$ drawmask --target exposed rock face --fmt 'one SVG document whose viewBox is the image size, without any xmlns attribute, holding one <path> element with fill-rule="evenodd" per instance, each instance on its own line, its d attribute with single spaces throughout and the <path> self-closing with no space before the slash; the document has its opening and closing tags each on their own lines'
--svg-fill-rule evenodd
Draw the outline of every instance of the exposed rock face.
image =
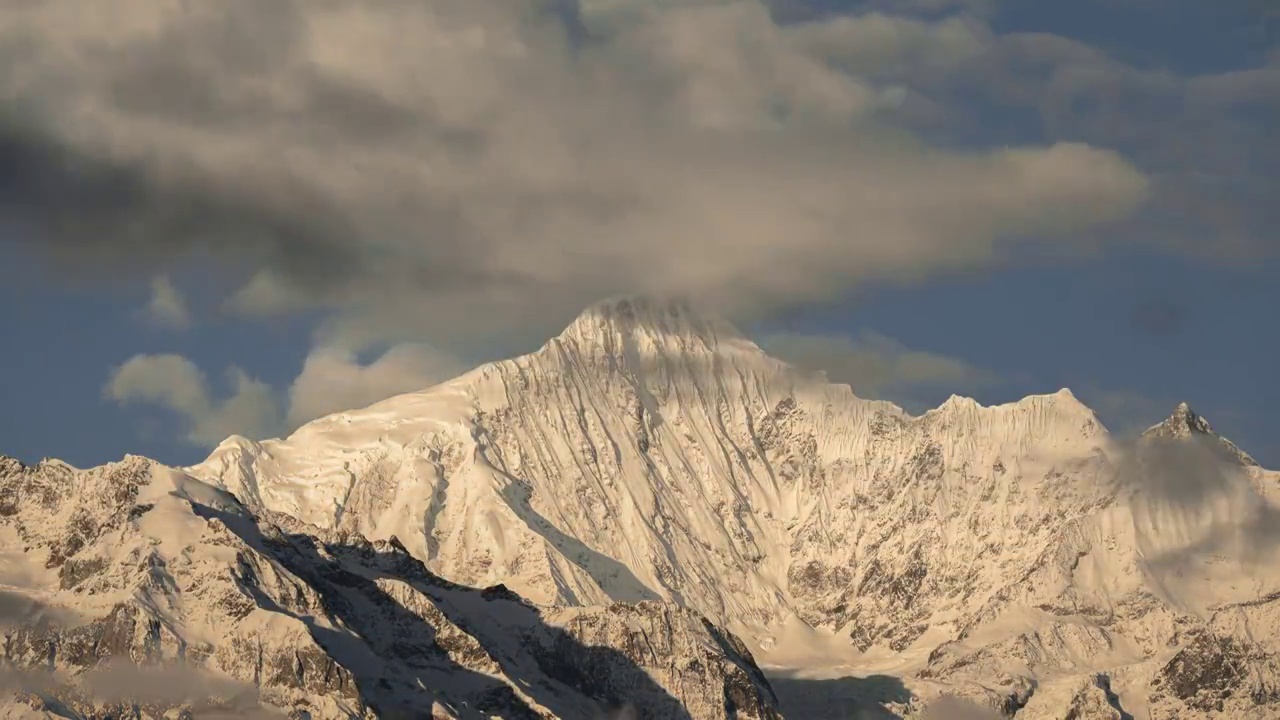
<svg viewBox="0 0 1280 720">
<path fill-rule="evenodd" d="M 252 515 L 231 495 L 143 458 L 81 472 L 55 462 L 28 468 L 7 460 L 0 467 L 1 536 L 4 557 L 25 559 L 31 574 L 23 595 L 23 612 L 5 612 L 4 674 L 32 710 L 67 708 L 82 717 L 107 717 L 118 711 L 149 717 L 228 702 L 227 686 L 252 691 L 262 705 L 316 718 L 403 717 L 591 718 L 626 707 L 638 718 L 778 718 L 772 690 L 739 640 L 690 610 L 660 603 L 560 609 L 535 606 L 501 587 L 477 590 L 443 581 L 395 542 L 370 542 L 355 533 L 321 530 L 281 514 Z M 121 703 L 94 694 L 93 674 L 118 666 L 136 667 L 144 679 L 176 667 L 204 673 L 224 684 L 200 683 L 188 697 L 142 698 Z"/>
<path fill-rule="evenodd" d="M 1156 698 L 1177 701 L 1189 708 L 1204 712 L 1223 712 L 1230 709 L 1242 714 L 1268 711 L 1261 709 L 1273 705 L 1280 696 L 1280 656 L 1264 646 L 1227 635 L 1219 635 L 1204 631 L 1195 631 L 1190 640 L 1157 671 L 1153 684 Z"/>
</svg>

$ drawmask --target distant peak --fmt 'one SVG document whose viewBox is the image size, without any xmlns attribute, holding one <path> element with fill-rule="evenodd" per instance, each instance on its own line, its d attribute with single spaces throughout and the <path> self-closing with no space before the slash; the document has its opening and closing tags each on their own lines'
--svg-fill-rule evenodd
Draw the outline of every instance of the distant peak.
<svg viewBox="0 0 1280 720">
<path fill-rule="evenodd" d="M 1195 434 L 1200 435 L 1213 435 L 1214 431 L 1206 419 L 1195 412 L 1187 402 L 1180 402 L 1168 418 L 1147 430 L 1145 435 L 1174 436 L 1182 437 Z"/>
<path fill-rule="evenodd" d="M 1151 427 L 1143 433 L 1143 438 L 1160 440 L 1165 439 L 1194 439 L 1205 438 L 1227 456 L 1246 466 L 1258 466 L 1254 459 L 1229 440 L 1216 433 L 1206 418 L 1195 412 L 1187 402 L 1181 402 L 1174 409 L 1171 415 L 1163 421 Z"/>
</svg>

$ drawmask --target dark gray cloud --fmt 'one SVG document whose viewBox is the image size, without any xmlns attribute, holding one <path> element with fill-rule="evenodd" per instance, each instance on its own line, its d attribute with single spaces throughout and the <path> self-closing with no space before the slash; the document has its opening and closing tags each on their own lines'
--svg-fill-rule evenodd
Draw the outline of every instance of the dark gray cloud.
<svg viewBox="0 0 1280 720">
<path fill-rule="evenodd" d="M 1233 462 L 1233 458 L 1225 457 L 1215 440 L 1193 436 L 1173 438 L 1145 437 L 1137 442 L 1119 472 L 1119 480 L 1140 490 L 1146 497 L 1159 502 L 1190 509 L 1205 507 L 1212 500 L 1247 488 L 1248 482 L 1244 477 L 1244 468 Z"/>
<path fill-rule="evenodd" d="M 782 26 L 759 1 L 581 3 L 572 14 L 518 2 L 238 0 L 199 6 L 158 3 L 106 14 L 85 0 L 53 0 L 0 7 L 0 55 L 23 59 L 0 68 L 0 204 L 5 219 L 25 225 L 23 239 L 70 266 L 151 277 L 178 258 L 211 258 L 245 283 L 229 307 L 258 314 L 320 307 L 335 313 L 325 332 L 348 345 L 410 339 L 465 342 L 520 330 L 537 335 L 600 296 L 634 292 L 695 294 L 724 309 L 749 313 L 783 304 L 829 299 L 868 277 L 908 280 L 998 263 L 1013 243 L 1090 247 L 1092 227 L 1124 218 L 1146 198 L 1147 178 L 1112 153 L 1078 144 L 974 154 L 931 147 L 886 120 L 881 110 L 902 100 L 881 78 L 922 52 L 930 69 L 967 47 L 964 27 L 886 22 L 883 18 L 814 20 L 803 27 Z M 871 52 L 833 64 L 820 48 L 887 30 L 897 34 Z"/>
<path fill-rule="evenodd" d="M 1035 113 L 1048 140 L 1086 142 L 1122 150 L 1152 176 L 1152 202 L 1116 231 L 1151 247 L 1191 252 L 1216 261 L 1237 262 L 1280 252 L 1277 205 L 1267 200 L 1280 192 L 1280 129 L 1268 119 L 1280 112 L 1280 55 L 1274 51 L 1260 65 L 1196 76 L 1130 66 L 1096 47 L 1071 39 L 1043 33 L 1019 33 L 992 37 L 981 49 L 951 65 L 916 69 L 902 81 L 962 117 L 980 99 L 998 113 L 1021 107 Z"/>
<path fill-rule="evenodd" d="M 144 162 L 111 158 L 105 151 L 97 154 L 61 143 L 31 121 L 22 122 L 12 114 L 0 116 L 0 216 L 19 226 L 18 237 L 37 244 L 56 260 L 82 268 L 104 269 L 140 276 L 197 250 L 249 266 L 284 261 L 297 270 L 292 277 L 319 284 L 334 281 L 362 266 L 363 257 L 354 249 L 333 240 L 341 219 L 325 216 L 322 204 L 305 199 L 305 191 L 281 200 L 281 207 L 264 206 L 263 199 L 204 179 L 194 167 L 176 167 L 164 175 Z"/>
</svg>

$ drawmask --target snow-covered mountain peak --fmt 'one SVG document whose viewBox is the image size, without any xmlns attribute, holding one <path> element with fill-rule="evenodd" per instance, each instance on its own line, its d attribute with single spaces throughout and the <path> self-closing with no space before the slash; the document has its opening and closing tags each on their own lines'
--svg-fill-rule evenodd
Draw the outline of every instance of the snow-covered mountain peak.
<svg viewBox="0 0 1280 720">
<path fill-rule="evenodd" d="M 1144 438 L 1150 440 L 1191 440 L 1204 441 L 1216 446 L 1225 455 L 1248 467 L 1259 467 L 1254 459 L 1228 439 L 1218 434 L 1207 419 L 1193 410 L 1187 402 L 1180 402 L 1167 419 L 1147 429 L 1143 434 Z"/>
<path fill-rule="evenodd" d="M 1194 434 L 1210 435 L 1215 434 L 1209 422 L 1193 410 L 1187 402 L 1181 402 L 1175 408 L 1169 417 L 1148 429 L 1144 434 L 1149 435 L 1185 437 Z"/>
<path fill-rule="evenodd" d="M 1015 406 L 1047 413 L 1054 414 L 1073 420 L 1098 423 L 1096 413 L 1068 389 L 1064 388 L 1054 393 L 1027 396 L 1015 402 Z"/>
<path fill-rule="evenodd" d="M 1214 637 L 1244 638 L 1240 657 L 1259 658 L 1263 670 L 1219 682 L 1237 707 L 1260 703 L 1252 677 L 1280 678 L 1280 654 L 1247 638 L 1280 637 L 1280 603 L 1266 601 L 1230 615 L 1245 629 L 1212 625 L 1208 607 L 1280 597 L 1280 579 L 1260 560 L 1220 561 L 1226 535 L 1252 532 L 1272 515 L 1231 497 L 1190 502 L 1179 465 L 1159 440 L 1198 440 L 1254 463 L 1184 403 L 1134 451 L 1112 439 L 1095 414 L 1067 389 L 988 406 L 958 395 L 918 417 L 886 402 L 866 400 L 767 355 L 730 325 L 677 300 L 620 297 L 595 304 L 536 352 L 481 366 L 446 383 L 312 421 L 281 441 L 231 437 L 186 474 L 236 496 L 246 510 L 275 524 L 303 521 L 324 537 L 363 536 L 455 583 L 515 593 L 540 604 L 573 606 L 563 617 L 610 608 L 683 606 L 739 635 L 769 663 L 781 666 L 856 664 L 956 687 L 980 679 L 980 696 L 1029 720 L 1049 717 L 1089 694 L 1110 704 L 1104 685 L 1129 701 L 1179 710 L 1150 718 L 1205 717 L 1180 711 L 1196 700 L 1196 667 L 1219 662 Z M 70 474 L 53 466 L 0 501 L 41 504 L 48 484 Z M 139 495 L 130 499 L 151 522 L 172 510 L 168 496 Z M 1257 488 L 1280 488 L 1271 474 L 1247 468 Z M 1280 681 L 1265 685 L 1265 702 L 1280 708 Z M 1101 684 L 1092 679 L 1099 668 L 1118 669 Z M 209 508 L 223 501 L 210 495 L 191 502 Z M 798 711 L 791 717 L 834 717 L 835 713 Z"/>
<path fill-rule="evenodd" d="M 952 394 L 946 401 L 939 406 L 938 411 L 957 411 L 982 409 L 983 406 L 974 399 L 956 394 Z"/>
<path fill-rule="evenodd" d="M 589 357 L 607 355 L 626 361 L 628 355 L 708 354 L 745 352 L 763 355 L 761 351 L 728 322 L 696 308 L 685 300 L 640 296 L 620 296 L 592 304 L 557 337 L 550 341 L 547 347 Z"/>
</svg>

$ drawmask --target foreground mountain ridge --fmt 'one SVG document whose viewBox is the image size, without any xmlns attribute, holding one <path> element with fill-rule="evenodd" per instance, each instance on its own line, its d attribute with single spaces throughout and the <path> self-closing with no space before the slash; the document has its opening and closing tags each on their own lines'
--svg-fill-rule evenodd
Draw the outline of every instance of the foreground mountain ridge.
<svg viewBox="0 0 1280 720">
<path fill-rule="evenodd" d="M 689 610 L 656 602 L 588 608 L 538 608 L 500 586 L 481 590 L 458 586 L 430 573 L 398 544 L 317 528 L 269 511 L 253 516 L 234 496 L 143 458 L 132 458 L 83 472 L 54 461 L 31 467 L 0 458 L 0 544 L 6 563 L 0 597 L 0 624 L 5 626 L 0 689 L 17 692 L 16 702 L 0 706 L 0 716 L 95 718 L 187 715 L 241 717 L 346 718 L 604 718 L 623 710 L 632 718 L 778 718 L 772 690 L 739 640 Z"/>
<path fill-rule="evenodd" d="M 595 305 L 535 353 L 481 367 L 443 385 L 314 421 L 281 441 L 231 438 L 187 474 L 233 494 L 250 515 L 314 524 L 314 533 L 392 543 L 429 572 L 472 587 L 499 583 L 543 606 L 685 607 L 738 634 L 773 674 L 766 698 L 775 690 L 789 718 L 906 716 L 939 697 L 963 695 L 1005 718 L 1280 718 L 1277 661 L 1280 609 L 1273 503 L 1277 479 L 1184 405 L 1133 444 L 1113 439 L 1092 411 L 1065 390 L 988 408 L 957 396 L 919 417 L 774 360 L 727 324 L 702 317 L 685 305 L 625 297 Z"/>
</svg>

